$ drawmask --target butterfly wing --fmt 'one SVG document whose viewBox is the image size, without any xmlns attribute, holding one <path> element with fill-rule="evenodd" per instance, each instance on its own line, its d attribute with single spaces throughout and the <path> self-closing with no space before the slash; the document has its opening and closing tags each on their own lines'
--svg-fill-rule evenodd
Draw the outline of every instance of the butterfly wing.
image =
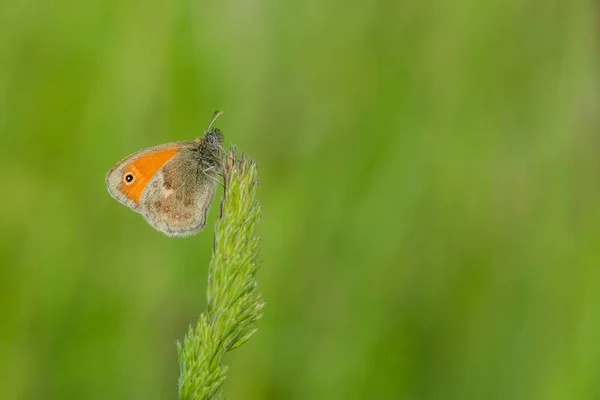
<svg viewBox="0 0 600 400">
<path fill-rule="evenodd" d="M 149 182 L 147 187 L 142 196 L 140 204 L 140 211 L 150 225 L 169 236 L 189 236 L 201 230 L 205 226 L 207 210 L 214 196 L 215 190 L 215 182 L 204 173 L 197 160 L 190 153 L 189 149 L 183 149 L 159 170 L 155 174 Z"/>
<path fill-rule="evenodd" d="M 112 197 L 139 213 L 156 229 L 170 236 L 187 236 L 195 233 L 202 229 L 206 222 L 206 213 L 214 196 L 215 186 L 220 169 L 222 136 L 219 130 L 215 128 L 194 141 L 175 142 L 142 150 L 125 158 L 109 171 L 106 177 L 106 184 Z"/>
<path fill-rule="evenodd" d="M 106 182 L 109 193 L 113 198 L 129 207 L 135 211 L 141 212 L 141 201 L 144 191 L 149 183 L 163 166 L 179 153 L 181 146 L 181 142 L 174 142 L 141 150 L 125 158 L 115 165 L 106 175 Z"/>
</svg>

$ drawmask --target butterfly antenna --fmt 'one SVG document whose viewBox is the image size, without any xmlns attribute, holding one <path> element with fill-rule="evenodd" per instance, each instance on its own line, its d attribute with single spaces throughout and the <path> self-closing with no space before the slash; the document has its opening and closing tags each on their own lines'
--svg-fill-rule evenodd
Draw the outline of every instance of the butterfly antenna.
<svg viewBox="0 0 600 400">
<path fill-rule="evenodd" d="M 211 119 L 206 131 L 210 131 L 214 123 L 218 117 L 224 113 L 225 112 L 221 111 L 217 110 L 218 111 L 215 111 Z"/>
<path fill-rule="evenodd" d="M 212 127 L 216 120 L 220 115 L 224 113 L 225 112 L 221 111 L 217 110 L 218 111 L 215 111 L 211 119 L 207 128 L 204 132 L 204 136 L 197 137 L 194 141 L 196 144 L 200 144 L 202 142 L 204 138 L 210 135 L 218 138 L 218 141 L 222 140 L 222 135 L 218 129 L 211 131 Z"/>
</svg>

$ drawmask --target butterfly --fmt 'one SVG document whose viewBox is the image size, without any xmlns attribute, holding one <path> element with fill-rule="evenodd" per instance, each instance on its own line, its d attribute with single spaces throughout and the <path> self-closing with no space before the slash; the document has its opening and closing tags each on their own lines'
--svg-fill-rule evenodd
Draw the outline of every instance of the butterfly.
<svg viewBox="0 0 600 400">
<path fill-rule="evenodd" d="M 224 153 L 222 146 L 223 136 L 219 128 L 212 128 L 213 123 L 222 112 L 216 111 L 204 135 L 194 140 L 174 142 L 144 149 L 130 155 L 116 164 L 106 175 L 106 184 L 110 195 L 116 200 L 142 215 L 151 226 L 168 236 L 181 237 L 192 235 L 200 231 L 205 225 L 207 212 L 215 193 L 215 185 L 218 181 L 222 165 Z"/>
</svg>

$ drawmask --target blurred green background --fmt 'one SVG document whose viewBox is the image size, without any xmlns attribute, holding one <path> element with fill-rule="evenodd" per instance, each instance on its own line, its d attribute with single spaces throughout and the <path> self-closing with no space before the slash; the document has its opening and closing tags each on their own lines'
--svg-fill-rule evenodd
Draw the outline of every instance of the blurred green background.
<svg viewBox="0 0 600 400">
<path fill-rule="evenodd" d="M 55 0 L 0 0 L 0 166 L 3 172 L 0 200 L 0 398 L 5 399 L 175 399 L 178 373 L 175 344 L 205 307 L 206 273 L 212 242 L 213 205 L 208 229 L 190 239 L 170 239 L 153 230 L 141 217 L 109 198 L 103 176 L 119 159 L 141 148 L 200 135 L 215 108 L 227 111 L 217 122 L 229 142 L 241 147 L 259 162 L 260 196 L 263 207 L 261 288 L 268 303 L 258 334 L 226 358 L 231 370 L 224 390 L 229 399 L 600 399 L 600 112 L 598 90 L 599 10 L 593 2 L 453 1 L 200 1 Z"/>
</svg>

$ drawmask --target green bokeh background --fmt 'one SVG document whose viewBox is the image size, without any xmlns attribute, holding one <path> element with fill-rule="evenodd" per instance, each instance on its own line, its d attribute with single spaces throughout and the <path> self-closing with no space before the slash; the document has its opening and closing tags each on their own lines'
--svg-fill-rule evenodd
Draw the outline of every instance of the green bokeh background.
<svg viewBox="0 0 600 400">
<path fill-rule="evenodd" d="M 600 399 L 600 123 L 598 87 L 599 9 L 590 1 L 525 2 L 516 0 L 394 1 L 154 1 L 100 0 L 74 1 L 0 0 L 0 166 L 3 173 L 0 198 L 0 398 L 6 399 L 176 399 L 178 369 L 175 344 L 205 307 L 206 276 L 216 207 L 212 206 L 209 229 L 189 239 L 170 239 L 150 228 L 138 215 L 109 198 L 103 176 L 121 158 L 142 147 L 199 136 L 216 108 L 227 112 L 218 122 L 227 139 L 258 160 L 263 211 L 260 285 L 268 304 L 257 335 L 225 359 L 231 367 L 224 391 L 229 399 Z"/>
</svg>

